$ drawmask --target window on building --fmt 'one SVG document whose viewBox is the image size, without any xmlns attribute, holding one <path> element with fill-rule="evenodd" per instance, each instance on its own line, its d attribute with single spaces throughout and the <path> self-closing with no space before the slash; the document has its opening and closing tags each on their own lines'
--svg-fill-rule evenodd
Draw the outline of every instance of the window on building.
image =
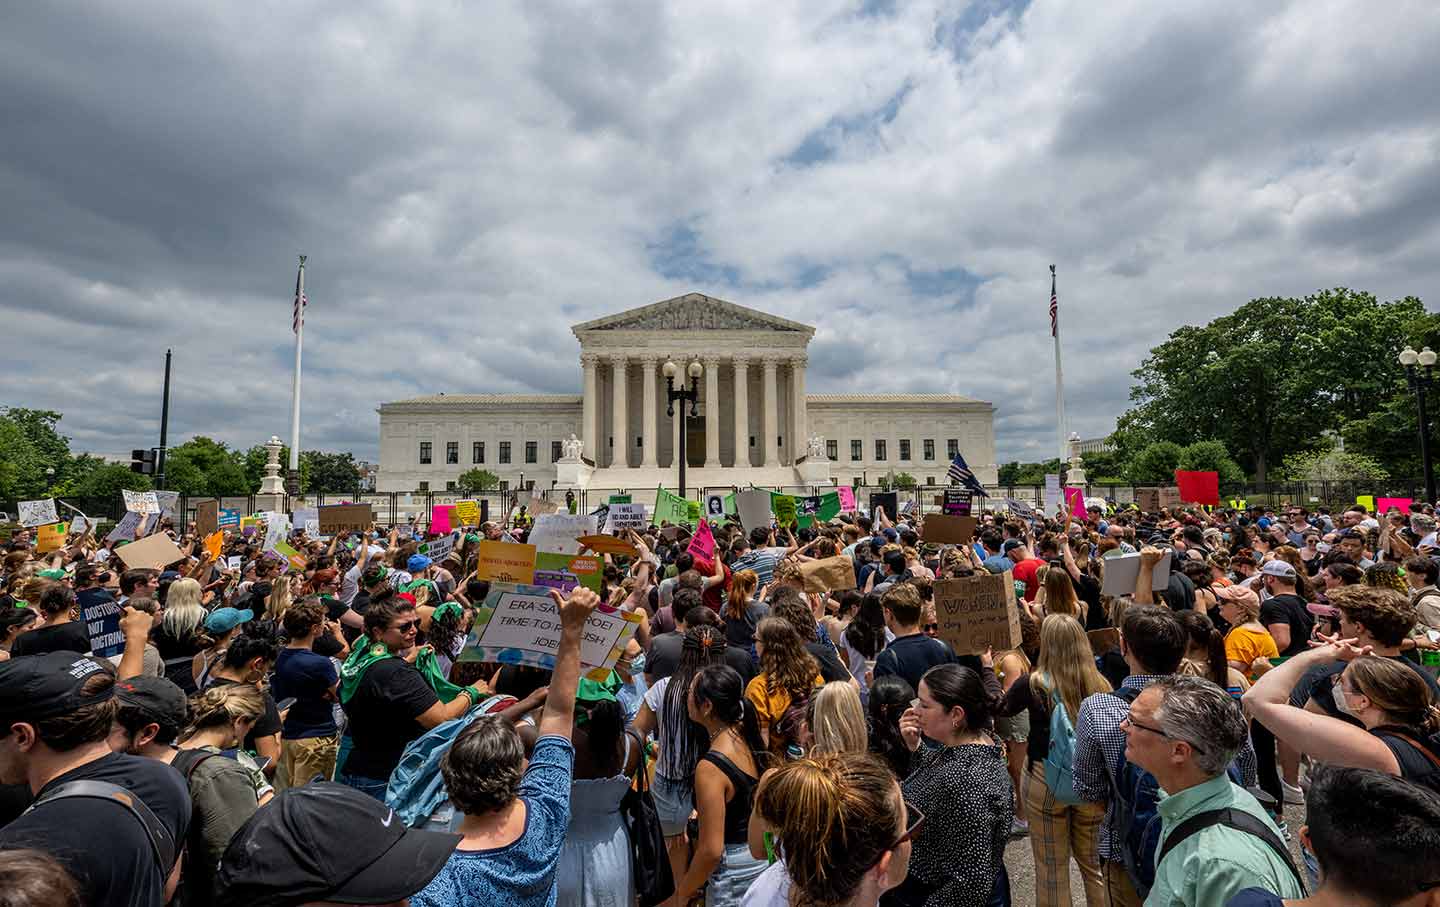
<svg viewBox="0 0 1440 907">
<path fill-rule="evenodd" d="M 562 445 L 560 441 L 551 441 L 551 458 L 552 462 L 556 462 L 560 460 L 562 456 Z"/>
<path fill-rule="evenodd" d="M 643 447 L 643 436 L 636 436 L 635 448 L 639 449 Z"/>
<path fill-rule="evenodd" d="M 432 463 L 432 442 L 420 442 L 419 457 L 419 463 L 423 465 Z"/>
<path fill-rule="evenodd" d="M 947 458 L 953 460 L 959 453 L 958 439 L 947 439 Z"/>
<path fill-rule="evenodd" d="M 754 435 L 749 435 L 749 447 L 753 449 L 756 445 L 756 439 Z"/>
<path fill-rule="evenodd" d="M 538 443 L 530 440 L 525 443 L 525 463 L 530 464 L 537 463 L 538 451 Z"/>
<path fill-rule="evenodd" d="M 446 490 L 452 492 L 456 490 L 456 481 L 446 481 Z"/>
<path fill-rule="evenodd" d="M 429 491 L 429 481 L 420 481 L 418 484 L 418 491 L 423 493 Z"/>
<path fill-rule="evenodd" d="M 459 442 L 447 442 L 446 447 L 446 463 L 454 465 L 459 463 Z"/>
<path fill-rule="evenodd" d="M 783 436 L 777 436 L 777 449 L 782 448 L 784 445 L 783 440 Z"/>
<path fill-rule="evenodd" d="M 908 439 L 901 439 L 899 442 L 899 457 L 901 461 L 909 461 L 911 458 L 911 441 Z"/>
<path fill-rule="evenodd" d="M 827 440 L 826 445 L 826 451 L 827 459 L 831 461 L 838 461 L 838 440 Z"/>
<path fill-rule="evenodd" d="M 875 460 L 878 462 L 884 462 L 887 458 L 887 442 L 883 439 L 877 439 L 875 442 Z"/>
<path fill-rule="evenodd" d="M 926 479 L 926 484 L 929 486 L 933 486 L 936 484 L 935 477 L 929 475 Z"/>
<path fill-rule="evenodd" d="M 935 458 L 935 443 L 933 439 L 925 439 L 922 444 L 923 458 L 927 461 L 933 461 Z"/>
<path fill-rule="evenodd" d="M 863 442 L 860 440 L 852 440 L 850 443 L 850 458 L 852 462 L 860 462 L 863 458 Z"/>
<path fill-rule="evenodd" d="M 485 447 L 484 442 L 477 441 L 472 443 L 472 463 L 477 464 L 483 464 L 485 461 Z"/>
<path fill-rule="evenodd" d="M 509 464 L 511 461 L 511 442 L 503 441 L 499 443 L 499 458 L 498 462 L 501 464 Z"/>
</svg>

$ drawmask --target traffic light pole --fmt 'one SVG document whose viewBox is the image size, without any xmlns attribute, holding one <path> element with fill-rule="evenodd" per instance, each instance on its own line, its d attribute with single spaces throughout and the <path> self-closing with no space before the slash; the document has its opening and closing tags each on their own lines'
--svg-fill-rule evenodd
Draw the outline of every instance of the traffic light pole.
<svg viewBox="0 0 1440 907">
<path fill-rule="evenodd" d="M 172 351 L 167 349 L 165 359 L 165 365 L 159 447 L 157 452 L 156 477 L 156 488 L 163 490 L 165 486 L 165 475 L 167 454 L 168 417 L 170 386 Z"/>
</svg>

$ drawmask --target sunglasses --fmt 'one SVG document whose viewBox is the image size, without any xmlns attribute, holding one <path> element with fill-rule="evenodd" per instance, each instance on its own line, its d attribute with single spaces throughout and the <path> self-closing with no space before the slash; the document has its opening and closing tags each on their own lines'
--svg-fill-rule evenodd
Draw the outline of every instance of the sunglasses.
<svg viewBox="0 0 1440 907">
<path fill-rule="evenodd" d="M 408 633 L 417 627 L 419 623 L 418 618 L 399 623 L 390 629 L 403 634 Z"/>
<path fill-rule="evenodd" d="M 888 849 L 893 851 L 904 843 L 912 841 L 922 829 L 926 818 L 922 811 L 909 802 L 904 802 L 906 817 L 906 829 Z"/>
</svg>

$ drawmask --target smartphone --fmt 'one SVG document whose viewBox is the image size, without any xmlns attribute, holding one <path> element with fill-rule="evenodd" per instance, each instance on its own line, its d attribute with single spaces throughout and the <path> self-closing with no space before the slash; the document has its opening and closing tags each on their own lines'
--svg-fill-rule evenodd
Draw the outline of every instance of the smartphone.
<svg viewBox="0 0 1440 907">
<path fill-rule="evenodd" d="M 287 697 L 287 698 L 277 701 L 276 706 L 277 710 L 283 712 L 291 708 L 297 701 L 297 697 Z"/>
</svg>

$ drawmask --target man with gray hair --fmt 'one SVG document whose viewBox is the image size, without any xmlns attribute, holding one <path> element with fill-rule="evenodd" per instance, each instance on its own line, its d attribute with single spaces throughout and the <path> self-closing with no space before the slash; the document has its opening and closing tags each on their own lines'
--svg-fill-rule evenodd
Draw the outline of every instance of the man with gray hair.
<svg viewBox="0 0 1440 907">
<path fill-rule="evenodd" d="M 1163 793 L 1157 808 L 1161 827 L 1156 857 L 1155 880 L 1144 903 L 1148 907 L 1219 907 L 1244 888 L 1261 888 L 1283 899 L 1305 897 L 1304 886 L 1275 824 L 1255 797 L 1231 781 L 1226 771 L 1247 740 L 1247 724 L 1239 704 L 1223 689 L 1202 677 L 1175 675 L 1159 678 L 1136 697 L 1122 725 L 1126 738 L 1125 758 L 1154 775 Z"/>
</svg>

